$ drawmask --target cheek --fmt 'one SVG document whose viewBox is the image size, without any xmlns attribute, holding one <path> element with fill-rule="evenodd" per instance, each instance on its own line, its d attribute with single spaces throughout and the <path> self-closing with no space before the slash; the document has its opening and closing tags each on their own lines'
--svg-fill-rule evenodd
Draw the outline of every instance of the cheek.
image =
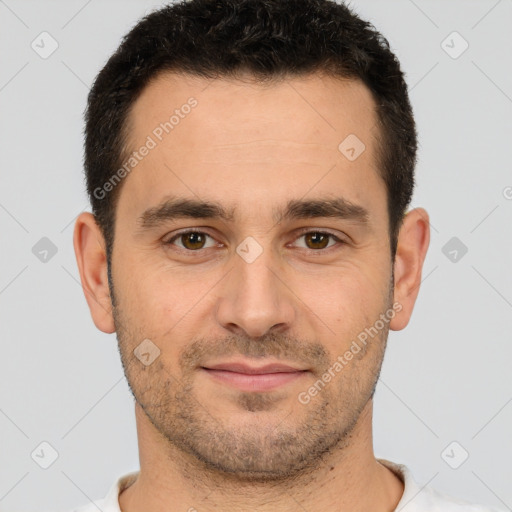
<svg viewBox="0 0 512 512">
<path fill-rule="evenodd" d="M 179 286 L 174 285 L 172 272 L 166 270 L 163 260 L 145 251 L 137 250 L 130 254 L 127 250 L 122 256 L 113 259 L 113 270 L 114 286 L 122 296 L 125 306 L 129 304 L 140 312 L 148 310 L 157 312 L 160 308 L 165 307 L 166 303 L 174 300 L 173 295 L 179 295 Z M 123 252 L 119 250 L 119 255 Z"/>
<path fill-rule="evenodd" d="M 173 286 L 155 272 L 153 266 L 129 256 L 127 252 L 120 257 L 113 259 L 113 270 L 112 274 L 115 293 L 118 308 L 122 313 L 122 320 L 132 333 L 152 339 L 157 339 L 165 329 L 169 329 L 173 318 L 168 318 L 166 324 L 162 326 L 162 319 L 172 313 L 171 308 L 177 301 L 175 295 L 179 292 L 173 291 Z M 123 253 L 119 249 L 119 254 Z"/>
<path fill-rule="evenodd" d="M 303 299 L 306 306 L 303 312 L 310 318 L 317 318 L 318 327 L 325 336 L 324 341 L 331 346 L 330 350 L 338 354 L 363 330 L 374 323 L 387 306 L 386 298 L 389 291 L 386 275 L 382 272 L 365 272 L 361 269 L 347 268 L 332 271 L 327 275 L 303 280 L 297 295 Z"/>
<path fill-rule="evenodd" d="M 215 286 L 221 276 L 217 271 L 203 272 L 189 270 L 185 273 L 182 267 L 170 265 L 168 261 L 148 261 L 126 262 L 123 271 L 118 272 L 114 283 L 119 304 L 124 313 L 124 317 L 132 329 L 155 341 L 164 352 L 180 350 L 180 340 L 189 340 L 197 335 L 198 326 L 202 324 L 202 320 L 212 308 L 212 299 Z"/>
</svg>

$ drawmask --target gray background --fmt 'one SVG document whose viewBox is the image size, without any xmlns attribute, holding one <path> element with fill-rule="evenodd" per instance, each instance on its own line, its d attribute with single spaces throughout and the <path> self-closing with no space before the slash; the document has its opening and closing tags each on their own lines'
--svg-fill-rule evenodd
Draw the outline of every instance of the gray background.
<svg viewBox="0 0 512 512">
<path fill-rule="evenodd" d="M 406 71 L 421 140 L 414 206 L 424 206 L 431 215 L 432 237 L 419 298 L 410 324 L 403 332 L 392 332 L 375 401 L 375 455 L 409 465 L 418 481 L 463 498 L 512 509 L 512 386 L 510 366 L 512 355 L 512 236 L 512 174 L 510 164 L 512 104 L 512 77 L 510 72 L 512 1 L 365 0 L 351 3 L 358 11 L 386 35 Z M 119 361 L 115 335 L 105 335 L 94 328 L 81 289 L 72 246 L 73 220 L 87 205 L 82 176 L 82 115 L 90 83 L 135 20 L 162 3 L 153 1 L 42 1 L 0 0 L 0 168 L 2 183 L 0 190 L 1 251 L 0 260 L 0 331 L 3 361 L 0 377 L 0 512 L 62 510 L 102 497 L 120 475 L 139 468 L 132 400 Z M 58 49 L 45 60 L 31 47 L 32 41 L 49 50 L 50 40 L 40 41 L 45 30 L 58 42 Z M 38 465 L 50 462 L 51 452 L 42 442 L 50 443 L 59 456 L 47 470 Z M 459 56 L 465 41 L 451 32 L 457 31 L 470 46 Z M 53 254 L 43 237 L 49 238 L 57 251 Z"/>
</svg>

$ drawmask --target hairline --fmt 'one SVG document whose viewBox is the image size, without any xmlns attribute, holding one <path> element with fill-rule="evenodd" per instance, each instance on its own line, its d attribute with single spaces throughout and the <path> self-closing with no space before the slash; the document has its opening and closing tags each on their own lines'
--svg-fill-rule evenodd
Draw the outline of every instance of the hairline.
<svg viewBox="0 0 512 512">
<path fill-rule="evenodd" d="M 247 83 L 262 86 L 270 86 L 282 83 L 291 78 L 329 77 L 343 83 L 350 82 L 359 82 L 371 93 L 376 119 L 377 136 L 373 137 L 375 144 L 375 160 L 372 167 L 384 185 L 386 196 L 386 209 L 388 217 L 388 233 L 390 241 L 391 255 L 394 259 L 395 251 L 391 222 L 390 207 L 391 196 L 385 177 L 386 147 L 388 136 L 382 117 L 378 99 L 373 91 L 358 74 L 339 65 L 323 62 L 309 70 L 295 72 L 287 70 L 271 74 L 265 73 L 258 73 L 242 67 L 230 72 L 201 72 L 189 71 L 178 66 L 166 65 L 154 72 L 134 95 L 131 99 L 121 123 L 118 138 L 120 150 L 118 155 L 115 168 L 120 167 L 129 157 L 133 150 L 133 142 L 130 137 L 134 129 L 133 111 L 138 99 L 152 84 L 160 80 L 164 80 L 166 75 L 185 79 L 200 80 L 208 79 Z M 118 201 L 127 175 L 111 193 L 110 204 L 110 233 L 103 233 L 106 240 L 107 261 L 109 266 L 114 243 Z M 402 220 L 398 220 L 395 229 L 397 233 Z"/>
</svg>

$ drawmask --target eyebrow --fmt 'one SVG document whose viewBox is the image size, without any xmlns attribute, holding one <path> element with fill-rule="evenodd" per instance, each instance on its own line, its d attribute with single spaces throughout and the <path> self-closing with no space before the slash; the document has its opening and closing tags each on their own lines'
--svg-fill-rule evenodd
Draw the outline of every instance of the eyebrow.
<svg viewBox="0 0 512 512">
<path fill-rule="evenodd" d="M 139 227 L 147 229 L 154 228 L 164 223 L 178 219 L 205 219 L 222 220 L 231 223 L 235 217 L 236 209 L 232 207 L 228 209 L 218 202 L 173 197 L 165 199 L 162 203 L 143 212 L 138 219 Z M 328 197 L 308 200 L 290 200 L 283 209 L 273 209 L 273 219 L 277 224 L 285 220 L 321 218 L 333 218 L 354 221 L 364 225 L 369 223 L 369 211 L 360 205 L 355 204 L 341 197 L 333 198 Z"/>
</svg>

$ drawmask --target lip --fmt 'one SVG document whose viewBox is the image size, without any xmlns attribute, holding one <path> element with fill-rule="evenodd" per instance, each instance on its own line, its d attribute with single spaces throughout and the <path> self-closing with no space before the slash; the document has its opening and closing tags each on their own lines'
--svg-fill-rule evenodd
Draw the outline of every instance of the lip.
<svg viewBox="0 0 512 512">
<path fill-rule="evenodd" d="M 280 363 L 271 363 L 260 366 L 254 366 L 241 362 L 230 362 L 211 365 L 201 367 L 201 369 L 218 382 L 232 386 L 244 391 L 260 392 L 272 390 L 285 385 L 303 377 L 309 371 Z"/>
<path fill-rule="evenodd" d="M 259 374 L 280 373 L 287 373 L 301 371 L 303 369 L 280 363 L 271 363 L 257 367 L 241 362 L 232 362 L 228 363 L 223 363 L 205 366 L 204 368 L 214 370 L 222 370 L 251 375 Z"/>
</svg>

